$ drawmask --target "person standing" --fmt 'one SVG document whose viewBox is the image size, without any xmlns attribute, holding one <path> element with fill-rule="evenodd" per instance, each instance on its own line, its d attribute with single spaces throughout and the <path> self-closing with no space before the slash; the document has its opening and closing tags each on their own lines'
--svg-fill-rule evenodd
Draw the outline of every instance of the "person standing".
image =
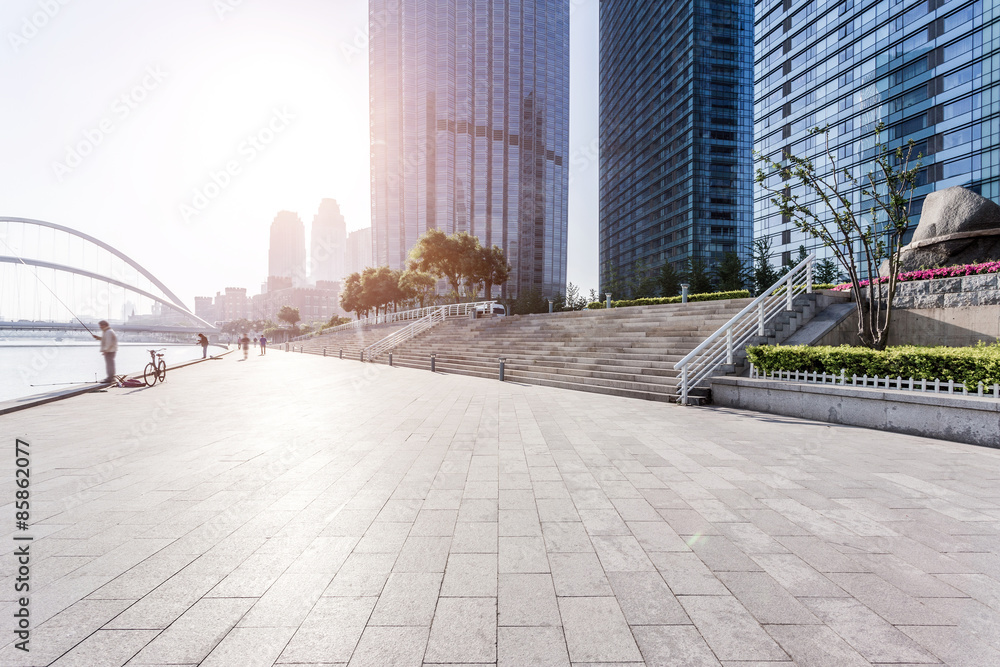
<svg viewBox="0 0 1000 667">
<path fill-rule="evenodd" d="M 248 356 L 250 343 L 250 339 L 246 333 L 245 333 L 240 341 L 243 351 L 243 360 L 247 360 Z"/>
<path fill-rule="evenodd" d="M 262 334 L 259 340 L 260 347 L 260 351 L 259 355 L 262 355 L 266 354 L 266 346 L 267 342 L 266 337 Z"/>
<path fill-rule="evenodd" d="M 203 359 L 207 358 L 207 349 L 209 345 L 209 341 L 207 337 L 203 333 L 199 333 L 198 336 L 199 343 L 203 349 Z"/>
<path fill-rule="evenodd" d="M 105 359 L 106 373 L 106 378 L 101 382 L 115 382 L 115 358 L 118 347 L 117 335 L 107 321 L 102 320 L 98 323 L 102 331 L 102 335 L 98 336 L 92 333 L 93 338 L 101 342 L 100 350 Z"/>
</svg>

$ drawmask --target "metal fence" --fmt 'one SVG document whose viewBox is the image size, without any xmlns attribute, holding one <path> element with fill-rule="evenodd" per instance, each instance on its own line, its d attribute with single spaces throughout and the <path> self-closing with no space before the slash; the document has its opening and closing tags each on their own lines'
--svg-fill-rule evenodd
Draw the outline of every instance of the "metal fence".
<svg viewBox="0 0 1000 667">
<path fill-rule="evenodd" d="M 764 379 L 780 381 L 880 389 L 952 394 L 1000 399 L 1000 383 L 988 386 L 980 381 L 976 390 L 970 391 L 964 383 L 957 383 L 953 380 L 903 378 L 898 376 L 894 378 L 890 377 L 846 375 L 846 370 L 842 370 L 840 374 L 832 374 L 812 372 L 779 370 L 763 374 L 751 363 L 749 376 L 753 379 Z"/>
</svg>

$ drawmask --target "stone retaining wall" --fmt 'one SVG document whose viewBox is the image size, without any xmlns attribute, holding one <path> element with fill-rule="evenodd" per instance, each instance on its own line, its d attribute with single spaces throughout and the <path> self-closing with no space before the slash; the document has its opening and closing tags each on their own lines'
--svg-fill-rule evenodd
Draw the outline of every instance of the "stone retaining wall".
<svg viewBox="0 0 1000 667">
<path fill-rule="evenodd" d="M 898 308 L 908 309 L 953 308 L 983 305 L 1000 305 L 1000 273 L 898 283 L 894 305 Z"/>
</svg>

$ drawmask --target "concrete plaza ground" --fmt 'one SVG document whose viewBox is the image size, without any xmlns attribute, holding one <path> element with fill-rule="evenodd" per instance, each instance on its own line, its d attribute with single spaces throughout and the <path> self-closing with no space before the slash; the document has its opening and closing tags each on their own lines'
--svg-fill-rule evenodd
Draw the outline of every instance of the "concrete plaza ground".
<svg viewBox="0 0 1000 667">
<path fill-rule="evenodd" d="M 152 389 L 112 389 L 0 417 L 5 454 L 0 461 L 0 497 L 3 507 L 1 665 L 401 665 L 442 664 L 559 665 L 609 664 L 762 666 L 903 664 L 998 665 L 1000 656 L 1000 451 L 754 413 L 670 405 L 272 351 L 244 362 L 229 357 L 177 371 Z M 31 535 L 31 653 L 14 649 L 15 536 Z M 14 437 L 31 443 L 31 527 L 14 531 Z"/>
</svg>

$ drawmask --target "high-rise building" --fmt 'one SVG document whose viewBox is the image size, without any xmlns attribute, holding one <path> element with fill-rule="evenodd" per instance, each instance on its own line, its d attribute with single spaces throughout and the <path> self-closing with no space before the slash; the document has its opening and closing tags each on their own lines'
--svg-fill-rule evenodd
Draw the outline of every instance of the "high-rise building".
<svg viewBox="0 0 1000 667">
<path fill-rule="evenodd" d="M 341 281 L 345 275 L 346 222 L 335 199 L 323 199 L 318 212 L 312 221 L 309 264 L 310 268 L 309 275 L 310 281 Z"/>
<path fill-rule="evenodd" d="M 372 231 L 371 226 L 351 232 L 348 236 L 347 244 L 345 277 L 350 274 L 363 272 L 365 268 L 373 266 L 372 239 Z"/>
<path fill-rule="evenodd" d="M 403 269 L 410 250 L 426 229 L 437 228 L 447 233 L 466 231 L 479 237 L 482 243 L 503 248 L 514 271 L 506 287 L 508 295 L 535 289 L 548 296 L 564 291 L 566 282 L 569 100 L 569 4 L 568 0 L 456 0 L 448 3 L 419 0 L 370 0 L 370 59 L 372 211 L 375 263 Z"/>
<path fill-rule="evenodd" d="M 270 228 L 270 237 L 268 277 L 276 277 L 291 278 L 295 286 L 303 286 L 307 284 L 305 233 L 304 225 L 296 213 L 288 211 L 280 211 L 275 218 Z"/>
<path fill-rule="evenodd" d="M 669 263 L 680 273 L 687 269 L 689 260 L 698 259 L 710 267 L 730 251 L 744 255 L 752 237 L 752 112 L 753 0 L 653 2 L 646 0 L 602 0 L 600 7 L 600 228 L 599 248 L 601 291 L 619 288 Z"/>
<path fill-rule="evenodd" d="M 872 169 L 876 125 L 883 122 L 882 142 L 892 149 L 914 139 L 913 158 L 922 153 L 922 168 L 914 193 L 911 223 L 916 221 L 927 193 L 959 184 L 995 200 L 1000 194 L 1000 109 L 998 96 L 1000 41 L 996 37 L 1000 15 L 990 2 L 957 0 L 806 1 L 764 0 L 757 1 L 755 49 L 756 115 L 755 150 L 775 160 L 785 153 L 812 158 L 817 167 L 829 174 L 824 137 L 809 134 L 810 128 L 827 126 L 838 173 L 845 169 L 861 181 Z M 788 261 L 801 245 L 829 254 L 779 213 L 762 187 L 755 192 L 755 234 L 768 237 L 780 260 Z M 848 189 L 846 196 L 857 212 L 870 209 L 859 188 Z M 825 210 L 810 192 L 797 187 L 791 190 L 817 211 Z"/>
</svg>

